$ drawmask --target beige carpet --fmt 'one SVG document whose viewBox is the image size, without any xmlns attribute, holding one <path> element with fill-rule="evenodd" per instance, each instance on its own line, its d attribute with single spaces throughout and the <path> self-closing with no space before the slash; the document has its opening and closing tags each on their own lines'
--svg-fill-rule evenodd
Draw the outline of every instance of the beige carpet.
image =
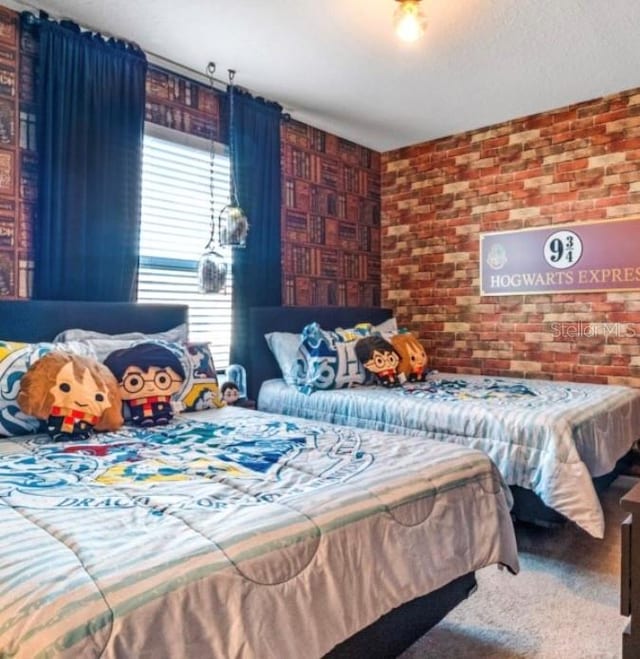
<svg viewBox="0 0 640 659">
<path fill-rule="evenodd" d="M 602 497 L 606 520 L 606 535 L 604 540 L 595 540 L 572 525 L 552 530 L 519 524 L 516 529 L 522 570 L 516 577 L 495 567 L 485 568 L 477 573 L 479 587 L 476 593 L 450 613 L 443 621 L 402 655 L 402 659 L 509 658 L 574 659 L 621 657 L 621 635 L 627 621 L 619 612 L 620 523 L 623 517 L 619 504 L 619 498 L 639 480 L 629 477 L 620 477 Z"/>
</svg>

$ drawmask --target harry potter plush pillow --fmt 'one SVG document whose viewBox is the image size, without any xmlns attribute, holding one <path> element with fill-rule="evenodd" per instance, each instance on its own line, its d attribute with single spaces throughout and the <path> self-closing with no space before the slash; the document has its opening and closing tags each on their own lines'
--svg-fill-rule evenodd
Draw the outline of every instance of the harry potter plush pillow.
<svg viewBox="0 0 640 659">
<path fill-rule="evenodd" d="M 186 377 L 185 369 L 177 355 L 167 347 L 154 342 L 143 342 L 129 347 L 114 351 L 106 358 L 104 363 L 116 378 L 121 398 L 130 415 L 131 423 L 140 426 L 166 425 L 173 418 L 172 396 L 180 390 Z"/>
</svg>

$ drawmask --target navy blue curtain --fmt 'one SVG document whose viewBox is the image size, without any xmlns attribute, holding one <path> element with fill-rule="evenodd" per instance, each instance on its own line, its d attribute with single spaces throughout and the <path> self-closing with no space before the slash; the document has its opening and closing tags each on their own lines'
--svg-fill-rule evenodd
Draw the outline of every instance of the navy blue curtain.
<svg viewBox="0 0 640 659">
<path fill-rule="evenodd" d="M 280 134 L 281 106 L 268 102 L 234 89 L 234 117 L 229 136 L 232 141 L 233 162 L 238 200 L 249 220 L 249 231 L 246 248 L 234 248 L 233 260 L 232 334 L 231 362 L 243 364 L 247 370 L 251 369 L 251 356 L 248 346 L 248 313 L 250 308 L 256 306 L 277 306 L 281 304 L 282 273 L 281 250 L 281 183 Z"/>
<path fill-rule="evenodd" d="M 37 147 L 39 166 L 37 215 L 34 227 L 35 264 L 33 297 L 37 299 L 128 301 L 134 297 L 137 274 L 140 217 L 141 158 L 144 127 L 146 60 L 144 53 L 132 45 L 80 30 L 78 26 L 67 21 L 59 23 L 31 16 L 28 20 L 36 23 L 34 30 L 39 42 L 36 101 Z"/>
</svg>

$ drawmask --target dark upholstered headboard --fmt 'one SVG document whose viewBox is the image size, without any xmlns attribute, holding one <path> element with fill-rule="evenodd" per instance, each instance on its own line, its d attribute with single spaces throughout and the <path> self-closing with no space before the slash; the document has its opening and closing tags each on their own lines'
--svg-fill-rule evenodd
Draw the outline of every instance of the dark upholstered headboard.
<svg viewBox="0 0 640 659">
<path fill-rule="evenodd" d="M 104 302 L 58 301 L 0 301 L 0 340 L 27 342 L 50 341 L 59 333 L 65 329 L 78 328 L 111 334 L 135 331 L 150 333 L 164 331 L 186 322 L 188 309 L 186 305 L 170 305 Z"/>
<path fill-rule="evenodd" d="M 383 308 L 355 307 L 255 307 L 250 310 L 250 323 L 249 338 L 251 354 L 251 367 L 247 373 L 248 387 L 248 396 L 256 400 L 261 383 L 269 379 L 281 377 L 280 369 L 267 344 L 264 335 L 274 331 L 300 333 L 304 326 L 311 322 L 317 322 L 325 329 L 331 330 L 337 327 L 349 327 L 362 322 L 380 323 L 392 316 L 392 310 Z"/>
</svg>

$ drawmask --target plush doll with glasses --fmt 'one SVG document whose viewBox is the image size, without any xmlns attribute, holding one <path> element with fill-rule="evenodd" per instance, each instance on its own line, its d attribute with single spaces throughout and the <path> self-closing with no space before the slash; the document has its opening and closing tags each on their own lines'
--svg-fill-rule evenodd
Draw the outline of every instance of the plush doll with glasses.
<svg viewBox="0 0 640 659">
<path fill-rule="evenodd" d="M 169 349 L 161 345 L 153 343 L 141 343 L 131 347 L 114 351 L 105 359 L 104 364 L 111 370 L 118 382 L 121 397 L 130 414 L 130 420 L 135 425 L 141 426 L 166 425 L 173 418 L 172 396 L 180 390 L 185 379 L 185 371 L 178 357 Z"/>
</svg>

